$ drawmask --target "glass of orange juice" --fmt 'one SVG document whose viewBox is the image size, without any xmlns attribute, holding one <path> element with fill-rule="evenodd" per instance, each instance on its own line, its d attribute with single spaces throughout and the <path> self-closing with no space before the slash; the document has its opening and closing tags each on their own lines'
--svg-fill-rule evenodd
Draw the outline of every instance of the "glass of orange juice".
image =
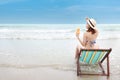
<svg viewBox="0 0 120 80">
<path fill-rule="evenodd" d="M 80 34 L 80 28 L 77 28 L 76 30 L 76 34 Z"/>
</svg>

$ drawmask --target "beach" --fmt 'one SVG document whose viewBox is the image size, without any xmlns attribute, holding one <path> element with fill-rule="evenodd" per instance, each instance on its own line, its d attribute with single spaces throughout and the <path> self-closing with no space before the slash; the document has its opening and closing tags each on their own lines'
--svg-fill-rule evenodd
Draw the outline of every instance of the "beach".
<svg viewBox="0 0 120 80">
<path fill-rule="evenodd" d="M 75 35 L 75 30 L 79 25 L 79 24 L 72 25 L 70 24 L 45 25 L 33 25 L 31 26 L 30 24 L 26 26 L 27 25 L 20 25 L 16 27 L 16 25 L 12 25 L 6 24 L 8 25 L 1 25 L 0 29 L 0 80 L 51 80 L 115 80 L 113 79 L 119 80 L 120 76 L 120 62 L 119 64 L 120 59 L 119 52 L 120 42 L 120 38 L 119 34 L 120 30 L 120 25 L 108 25 L 110 26 L 105 25 L 104 26 L 107 26 L 108 27 L 99 27 L 104 25 L 102 25 L 97 26 L 101 32 L 98 38 L 97 43 L 99 44 L 100 48 L 112 48 L 112 52 L 110 54 L 110 77 L 108 78 L 105 76 L 77 76 L 76 69 L 76 65 L 74 57 L 76 46 L 80 43 L 76 40 Z M 81 33 L 80 37 L 82 38 L 82 35 L 85 30 L 84 29 L 83 25 L 80 25 L 81 31 Z M 106 60 L 103 64 L 104 67 L 106 67 L 105 62 L 106 64 Z"/>
</svg>

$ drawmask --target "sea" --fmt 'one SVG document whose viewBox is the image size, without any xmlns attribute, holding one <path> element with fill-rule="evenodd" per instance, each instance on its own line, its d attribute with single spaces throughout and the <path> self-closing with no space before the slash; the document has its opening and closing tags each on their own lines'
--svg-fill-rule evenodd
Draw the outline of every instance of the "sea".
<svg viewBox="0 0 120 80">
<path fill-rule="evenodd" d="M 55 40 L 61 39 L 59 40 L 64 39 L 62 40 L 67 39 L 75 39 L 75 33 L 74 35 L 76 28 L 80 28 L 81 32 L 81 36 L 82 34 L 86 29 L 85 24 L 0 24 L 0 39 L 9 39 L 24 40 L 46 40 L 50 39 L 54 40 L 57 39 Z M 98 24 L 97 27 L 100 33 L 98 39 L 113 39 L 120 38 L 119 34 L 120 32 L 120 24 Z"/>
<path fill-rule="evenodd" d="M 85 24 L 0 24 L 0 80 L 8 80 L 10 79 L 17 80 L 17 78 L 14 79 L 14 75 L 24 77 L 20 75 L 22 74 L 26 74 L 21 71 L 15 72 L 20 74 L 16 74 L 10 69 L 14 69 L 14 71 L 21 70 L 25 71 L 28 70 L 34 70 L 38 69 L 47 68 L 47 69 L 46 73 L 49 73 L 50 70 L 58 70 L 57 74 L 62 71 L 65 72 L 69 72 L 68 74 L 72 73 L 72 77 L 69 79 L 69 77 L 65 78 L 64 76 L 64 79 L 59 76 L 57 77 L 63 80 L 67 79 L 72 80 L 81 80 L 77 78 L 73 79 L 78 76 L 76 76 L 76 69 L 75 54 L 76 46 L 80 44 L 79 43 L 77 39 L 76 40 L 75 32 L 77 28 L 80 28 L 80 37 L 82 40 L 83 34 L 86 30 Z M 110 75 L 112 76 L 111 79 L 112 80 L 115 78 L 119 80 L 120 70 L 120 65 L 119 60 L 120 62 L 120 57 L 118 56 L 120 51 L 119 49 L 120 45 L 120 24 L 97 24 L 97 26 L 96 26 L 99 31 L 99 35 L 97 39 L 97 42 L 101 48 L 112 48 L 112 52 L 110 55 L 110 66 L 111 70 Z M 95 66 L 89 67 L 83 66 L 83 71 L 87 71 L 90 70 L 94 72 L 99 68 L 97 68 L 93 67 Z M 52 79 L 56 76 L 48 76 L 51 78 L 47 78 L 44 76 L 48 74 L 45 74 L 42 78 L 43 73 L 41 73 L 39 78 L 35 80 L 43 79 L 47 80 Z M 98 78 L 94 77 L 90 80 L 98 80 Z M 5 73 L 9 77 L 7 78 L 5 77 Z M 32 79 L 30 80 L 34 79 L 35 75 L 34 73 Z M 87 79 L 83 77 L 82 80 L 87 80 Z M 27 77 L 31 74 L 27 73 Z M 104 80 L 100 78 L 99 80 Z M 105 63 L 102 65 L 105 66 Z M 23 78 L 21 79 L 25 79 L 27 78 Z"/>
</svg>

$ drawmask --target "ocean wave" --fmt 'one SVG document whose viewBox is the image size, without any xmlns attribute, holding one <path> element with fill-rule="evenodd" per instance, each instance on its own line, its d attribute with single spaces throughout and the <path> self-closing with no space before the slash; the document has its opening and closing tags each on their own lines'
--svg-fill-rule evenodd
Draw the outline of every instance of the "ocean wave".
<svg viewBox="0 0 120 80">
<path fill-rule="evenodd" d="M 56 29 L 50 30 L 43 30 L 45 29 L 41 30 L 16 30 L 2 29 L 4 30 L 0 30 L 0 39 L 16 39 L 20 40 L 27 39 L 27 40 L 31 39 L 35 40 L 48 39 L 70 39 L 73 37 L 69 37 L 74 33 L 74 30 L 70 29 L 61 30 L 63 29 L 59 30 L 54 30 Z"/>
<path fill-rule="evenodd" d="M 18 40 L 57 40 L 70 39 L 74 39 L 76 38 L 75 34 L 75 30 L 73 29 L 42 29 L 38 30 L 34 29 L 33 30 L 29 29 L 25 30 L 26 29 L 21 30 L 23 29 L 18 30 L 20 29 L 1 29 L 0 32 L 0 39 L 4 39 L 11 40 L 15 39 Z M 99 35 L 98 39 L 120 39 L 120 37 L 119 33 L 120 31 L 115 31 L 116 32 L 110 31 L 109 32 L 103 31 L 105 32 L 101 32 L 103 33 Z M 84 30 L 81 30 L 80 36 L 81 35 L 83 35 Z"/>
<path fill-rule="evenodd" d="M 37 38 L 39 37 L 34 38 L 36 37 L 3 37 L 1 38 L 0 39 L 3 40 L 66 40 L 71 39 L 75 39 L 77 38 L 67 37 L 62 37 L 56 38 L 58 37 L 43 37 L 45 38 L 41 37 Z"/>
<path fill-rule="evenodd" d="M 14 65 L 16 64 L 0 64 L 0 67 L 3 68 L 10 68 L 23 69 L 29 69 L 42 68 L 50 68 L 58 70 L 67 71 L 76 71 L 76 64 L 47 64 L 49 65 L 45 64 L 47 65 L 32 64 L 23 64 L 25 65 L 18 64 Z M 99 65 L 89 65 L 89 66 L 82 64 L 81 66 L 81 70 L 85 72 L 87 72 L 85 71 L 89 72 L 87 71 L 92 72 L 90 71 L 94 72 L 98 72 L 99 71 L 100 73 L 100 70 L 98 66 Z"/>
<path fill-rule="evenodd" d="M 70 29 L 58 29 L 60 30 L 56 29 L 49 29 L 51 30 L 43 29 L 38 30 L 34 29 L 33 30 L 29 29 L 27 30 L 23 29 L 25 30 L 19 29 L 3 29 L 1 30 L 0 31 L 0 32 L 13 33 L 18 33 L 16 32 L 23 33 L 63 33 L 74 32 L 76 30 Z"/>
<path fill-rule="evenodd" d="M 45 65 L 33 64 L 23 64 L 25 65 L 19 64 L 14 65 L 16 64 L 0 64 L 0 67 L 7 68 L 12 68 L 25 69 L 31 69 L 45 67 L 43 68 L 48 67 L 50 67 L 55 69 L 59 69 L 70 70 L 74 70 L 75 68 L 75 66 L 74 65 L 70 65 L 56 64 L 50 64 L 46 65 L 48 64 Z"/>
<path fill-rule="evenodd" d="M 61 35 L 57 34 L 59 35 L 52 35 L 38 36 L 0 36 L 0 40 L 72 40 L 76 39 L 75 35 L 71 34 L 73 35 L 64 35 L 66 36 Z M 99 40 L 103 40 L 116 39 L 120 39 L 120 36 L 115 36 L 117 35 L 112 36 L 108 36 L 102 35 L 104 36 L 101 35 L 100 37 L 99 35 L 97 39 Z"/>
</svg>

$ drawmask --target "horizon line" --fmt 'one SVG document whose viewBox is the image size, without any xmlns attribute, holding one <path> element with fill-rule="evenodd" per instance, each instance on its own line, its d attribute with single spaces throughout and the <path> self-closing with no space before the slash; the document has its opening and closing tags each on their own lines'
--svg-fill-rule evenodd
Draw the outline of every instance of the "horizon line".
<svg viewBox="0 0 120 80">
<path fill-rule="evenodd" d="M 78 23 L 0 23 L 0 25 L 4 24 L 2 25 L 7 24 L 80 24 Z M 120 26 L 120 23 L 99 23 L 96 25 L 108 24 L 114 25 L 115 24 L 119 24 Z M 85 25 L 87 23 L 83 24 L 85 23 L 81 24 L 79 25 Z"/>
</svg>

